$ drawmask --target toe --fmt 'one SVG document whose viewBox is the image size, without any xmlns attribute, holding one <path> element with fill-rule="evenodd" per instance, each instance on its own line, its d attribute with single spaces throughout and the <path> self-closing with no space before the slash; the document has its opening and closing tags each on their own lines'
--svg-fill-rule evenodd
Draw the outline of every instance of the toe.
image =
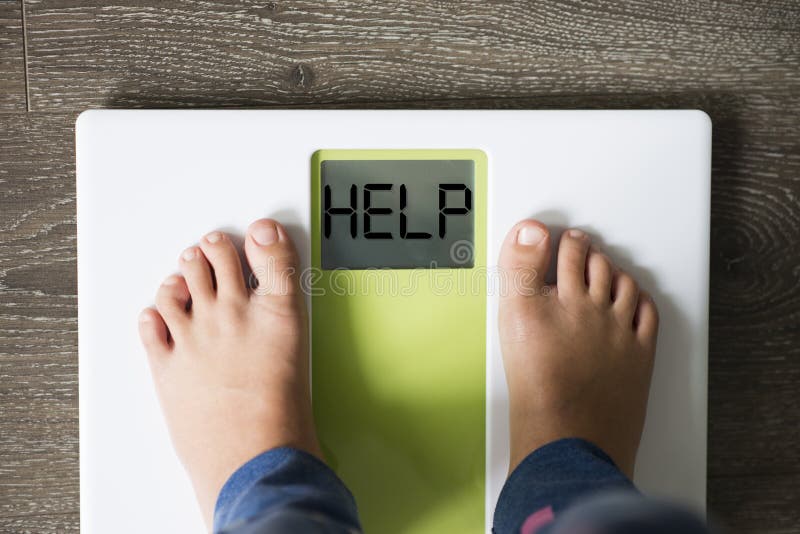
<svg viewBox="0 0 800 534">
<path fill-rule="evenodd" d="M 639 287 L 635 280 L 628 274 L 619 270 L 613 280 L 612 295 L 613 307 L 619 318 L 622 323 L 632 325 L 634 313 L 635 313 L 639 297 Z"/>
<path fill-rule="evenodd" d="M 644 345 L 650 347 L 655 347 L 658 330 L 659 320 L 659 315 L 655 304 L 651 296 L 646 292 L 642 291 L 639 295 L 638 307 L 635 313 L 634 321 L 634 325 L 636 329 L 637 335 Z"/>
<path fill-rule="evenodd" d="M 610 303 L 611 297 L 611 285 L 613 277 L 613 267 L 609 258 L 595 249 L 594 247 L 590 247 L 587 260 L 586 273 L 586 280 L 591 298 L 599 305 L 606 305 Z"/>
<path fill-rule="evenodd" d="M 251 224 L 248 229 L 245 241 L 245 254 L 257 286 L 254 291 L 254 297 L 281 296 L 299 294 L 298 281 L 298 258 L 296 250 L 287 233 L 281 225 L 272 219 L 260 219 Z"/>
<path fill-rule="evenodd" d="M 179 262 L 181 271 L 186 281 L 194 306 L 201 305 L 214 299 L 215 295 L 214 284 L 211 268 L 205 256 L 200 248 L 193 246 L 185 250 L 182 254 Z"/>
<path fill-rule="evenodd" d="M 244 278 L 238 252 L 228 236 L 221 232 L 216 231 L 208 234 L 201 241 L 200 247 L 212 268 L 217 287 L 217 296 L 224 298 L 245 298 L 246 292 Z"/>
<path fill-rule="evenodd" d="M 189 320 L 189 315 L 187 309 L 189 305 L 190 295 L 186 281 L 182 276 L 176 275 L 172 275 L 164 280 L 157 293 L 156 298 L 156 307 L 166 326 L 173 338 L 177 337 L 186 327 Z"/>
<path fill-rule="evenodd" d="M 534 220 L 526 220 L 520 222 L 511 229 L 505 239 L 500 252 L 499 265 L 502 270 L 507 281 L 507 290 L 503 291 L 503 296 L 513 298 L 540 294 L 545 283 L 544 279 L 550 259 L 550 240 L 548 228 L 541 222 Z"/>
<path fill-rule="evenodd" d="M 586 291 L 586 268 L 587 254 L 590 243 L 588 236 L 582 230 L 572 229 L 563 233 L 559 246 L 557 266 L 557 283 L 559 294 L 569 298 Z"/>
<path fill-rule="evenodd" d="M 169 349 L 169 339 L 167 326 L 159 313 L 155 310 L 151 308 L 147 308 L 141 312 L 139 319 L 139 334 L 146 351 L 151 358 L 157 358 L 166 354 Z"/>
</svg>

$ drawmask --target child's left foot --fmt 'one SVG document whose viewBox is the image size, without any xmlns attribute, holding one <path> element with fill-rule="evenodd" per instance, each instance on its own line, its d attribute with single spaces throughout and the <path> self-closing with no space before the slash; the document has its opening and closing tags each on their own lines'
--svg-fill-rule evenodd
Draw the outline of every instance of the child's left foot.
<svg viewBox="0 0 800 534">
<path fill-rule="evenodd" d="M 304 299 L 298 285 L 297 254 L 285 230 L 274 221 L 262 219 L 249 226 L 244 248 L 247 259 L 259 283 L 258 290 L 250 291 L 244 279 L 238 254 L 230 239 L 222 232 L 213 232 L 202 239 L 200 245 L 185 250 L 179 261 L 181 274 L 168 277 L 157 292 L 156 309 L 147 308 L 140 316 L 140 333 L 148 355 L 156 387 L 175 448 L 190 476 L 207 523 L 211 524 L 217 494 L 226 480 L 236 469 L 261 452 L 280 446 L 293 446 L 321 457 L 314 427 L 310 399 L 307 320 Z"/>
</svg>

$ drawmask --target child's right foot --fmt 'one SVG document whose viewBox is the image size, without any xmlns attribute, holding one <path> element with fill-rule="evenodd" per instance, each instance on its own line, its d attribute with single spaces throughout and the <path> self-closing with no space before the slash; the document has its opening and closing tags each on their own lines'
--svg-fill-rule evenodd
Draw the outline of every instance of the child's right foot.
<svg viewBox="0 0 800 534">
<path fill-rule="evenodd" d="M 500 338 L 510 398 L 510 471 L 531 452 L 556 439 L 574 437 L 588 439 L 608 453 L 622 471 L 631 478 L 644 422 L 658 328 L 658 317 L 655 305 L 647 294 L 640 290 L 632 277 L 616 269 L 608 258 L 591 246 L 587 234 L 577 230 L 566 231 L 561 239 L 557 264 L 557 284 L 546 287 L 543 279 L 549 263 L 551 246 L 548 228 L 537 221 L 527 220 L 517 224 L 506 237 L 500 256 L 500 266 L 508 272 L 518 273 L 510 290 L 501 300 L 499 312 Z"/>
</svg>

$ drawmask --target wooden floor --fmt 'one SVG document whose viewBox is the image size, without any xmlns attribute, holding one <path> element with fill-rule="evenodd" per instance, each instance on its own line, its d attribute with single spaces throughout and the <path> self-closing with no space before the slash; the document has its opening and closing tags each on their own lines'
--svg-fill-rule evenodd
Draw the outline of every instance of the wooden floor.
<svg viewBox="0 0 800 534">
<path fill-rule="evenodd" d="M 0 0 L 0 413 L 0 532 L 77 532 L 79 520 L 75 210 L 73 126 L 77 113 L 91 107 L 275 107 L 284 106 L 498 108 L 701 108 L 714 122 L 713 158 L 708 499 L 711 511 L 735 532 L 800 533 L 800 2 L 793 0 L 486 1 L 188 1 Z"/>
</svg>

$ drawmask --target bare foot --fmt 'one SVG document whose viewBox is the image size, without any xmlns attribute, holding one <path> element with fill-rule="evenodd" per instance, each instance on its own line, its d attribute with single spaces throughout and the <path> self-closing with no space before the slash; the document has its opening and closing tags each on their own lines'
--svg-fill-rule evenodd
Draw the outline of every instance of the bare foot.
<svg viewBox="0 0 800 534">
<path fill-rule="evenodd" d="M 499 314 L 500 337 L 510 398 L 510 470 L 516 467 L 530 452 L 554 440 L 567 437 L 579 437 L 591 441 L 608 453 L 622 471 L 631 478 L 644 422 L 658 328 L 657 310 L 651 298 L 640 289 L 632 277 L 616 269 L 607 257 L 590 245 L 590 238 L 578 229 L 563 233 L 558 252 L 556 286 L 545 286 L 543 278 L 549 263 L 551 246 L 548 228 L 538 221 L 528 220 L 517 224 L 506 237 L 500 256 L 500 267 L 517 274 L 515 287 L 501 299 Z"/>
<path fill-rule="evenodd" d="M 148 355 L 157 391 L 175 448 L 190 476 L 207 524 L 211 526 L 216 497 L 223 484 L 236 469 L 261 452 L 280 446 L 293 446 L 321 457 L 314 427 L 310 400 L 307 323 L 304 300 L 297 283 L 297 254 L 285 230 L 274 221 L 262 219 L 249 226 L 244 248 L 248 262 L 259 282 L 257 290 L 251 292 L 244 279 L 238 254 L 230 239 L 222 232 L 212 232 L 202 239 L 200 245 L 188 248 L 179 259 L 181 275 L 169 276 L 157 292 L 155 309 L 147 308 L 140 315 L 140 334 Z"/>
</svg>

